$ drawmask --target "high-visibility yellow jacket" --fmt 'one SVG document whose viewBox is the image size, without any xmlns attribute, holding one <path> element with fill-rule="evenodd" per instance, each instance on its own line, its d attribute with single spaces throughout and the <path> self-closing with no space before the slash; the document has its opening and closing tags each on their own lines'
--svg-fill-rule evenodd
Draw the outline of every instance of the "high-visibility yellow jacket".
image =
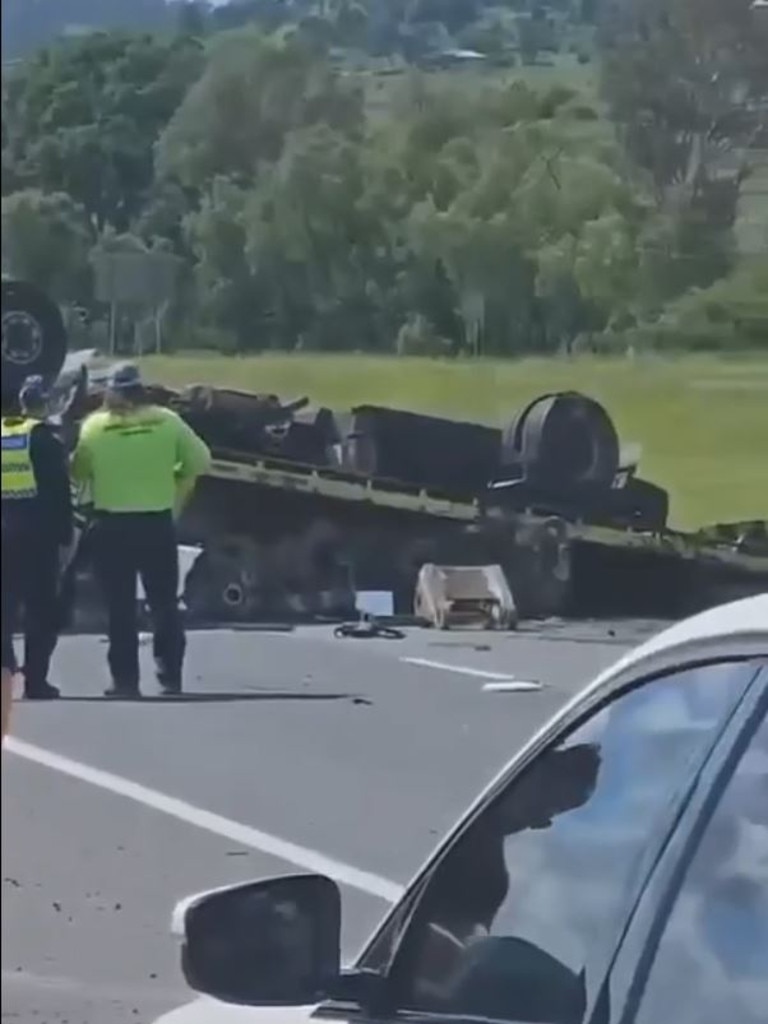
<svg viewBox="0 0 768 1024">
<path fill-rule="evenodd" d="M 102 410 L 92 413 L 82 424 L 78 443 L 72 459 L 71 472 L 75 485 L 89 488 L 95 510 L 114 513 L 138 513 L 172 511 L 180 501 L 190 493 L 197 478 L 209 469 L 211 457 L 208 447 L 172 409 L 150 405 L 124 413 Z"/>
<path fill-rule="evenodd" d="M 32 432 L 41 421 L 31 418 L 10 417 L 2 419 L 2 501 L 8 501 L 35 498 L 39 493 L 30 451 Z"/>
</svg>

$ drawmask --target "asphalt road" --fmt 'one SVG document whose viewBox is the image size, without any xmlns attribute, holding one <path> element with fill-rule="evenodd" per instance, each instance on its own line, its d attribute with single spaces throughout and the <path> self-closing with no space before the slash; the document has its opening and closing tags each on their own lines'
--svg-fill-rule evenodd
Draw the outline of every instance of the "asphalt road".
<svg viewBox="0 0 768 1024">
<path fill-rule="evenodd" d="M 181 701 L 149 699 L 140 704 L 104 702 L 105 646 L 99 638 L 66 638 L 56 654 L 55 671 L 66 698 L 54 705 L 15 705 L 14 740 L 2 756 L 2 1022 L 26 1024 L 152 1024 L 160 1015 L 193 999 L 178 970 L 178 951 L 168 929 L 173 904 L 184 895 L 221 884 L 298 868 L 331 870 L 344 885 L 344 945 L 353 954 L 397 892 L 465 806 L 535 729 L 597 672 L 660 625 L 636 623 L 548 624 L 507 635 L 410 633 L 404 641 L 335 640 L 327 628 L 306 628 L 282 635 L 253 632 L 198 633 L 190 637 L 187 694 Z M 483 688 L 510 676 L 542 685 L 533 692 L 491 693 Z M 146 693 L 154 689 L 146 648 Z"/>
</svg>

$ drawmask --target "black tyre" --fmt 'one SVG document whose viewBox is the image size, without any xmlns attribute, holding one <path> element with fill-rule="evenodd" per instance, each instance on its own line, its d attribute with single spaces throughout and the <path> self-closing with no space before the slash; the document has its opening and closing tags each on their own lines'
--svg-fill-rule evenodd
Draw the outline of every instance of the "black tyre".
<svg viewBox="0 0 768 1024">
<path fill-rule="evenodd" d="M 513 419 L 504 434 L 502 460 L 504 464 L 522 467 L 528 482 L 550 489 L 565 491 L 574 486 L 589 485 L 609 488 L 618 470 L 620 454 L 619 438 L 613 423 L 605 409 L 597 401 L 575 392 L 564 392 L 541 396 L 532 402 Z"/>
<path fill-rule="evenodd" d="M 56 303 L 37 287 L 27 282 L 9 279 L 2 281 L 2 394 L 4 406 L 13 402 L 23 381 L 30 375 L 40 375 L 50 383 L 57 377 L 64 363 L 67 351 L 67 334 L 61 313 Z"/>
<path fill-rule="evenodd" d="M 260 549 L 247 539 L 232 538 L 206 547 L 188 573 L 184 585 L 183 600 L 190 623 L 238 622 L 242 623 L 256 621 L 264 610 L 260 583 Z"/>
</svg>

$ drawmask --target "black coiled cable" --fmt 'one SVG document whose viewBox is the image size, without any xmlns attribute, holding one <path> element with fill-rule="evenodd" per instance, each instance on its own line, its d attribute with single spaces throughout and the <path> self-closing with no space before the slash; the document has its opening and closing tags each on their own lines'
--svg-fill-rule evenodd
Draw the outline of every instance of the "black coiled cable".
<svg viewBox="0 0 768 1024">
<path fill-rule="evenodd" d="M 406 634 L 401 630 L 394 627 L 385 625 L 372 618 L 365 618 L 356 622 L 344 623 L 333 629 L 335 638 L 404 640 Z"/>
</svg>

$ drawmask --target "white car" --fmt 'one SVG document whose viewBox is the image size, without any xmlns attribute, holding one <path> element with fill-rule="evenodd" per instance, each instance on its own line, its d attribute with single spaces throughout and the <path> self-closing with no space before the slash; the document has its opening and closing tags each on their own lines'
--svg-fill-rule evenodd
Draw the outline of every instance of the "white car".
<svg viewBox="0 0 768 1024">
<path fill-rule="evenodd" d="M 768 1014 L 768 594 L 717 608 L 674 626 L 623 658 L 579 695 L 509 763 L 430 858 L 350 968 L 340 968 L 340 893 L 333 880 L 304 874 L 238 885 L 190 898 L 177 908 L 183 934 L 182 964 L 188 983 L 204 997 L 162 1018 L 162 1024 L 295 1024 L 326 1020 L 350 1024 L 471 1024 L 766 1024 Z"/>
</svg>

